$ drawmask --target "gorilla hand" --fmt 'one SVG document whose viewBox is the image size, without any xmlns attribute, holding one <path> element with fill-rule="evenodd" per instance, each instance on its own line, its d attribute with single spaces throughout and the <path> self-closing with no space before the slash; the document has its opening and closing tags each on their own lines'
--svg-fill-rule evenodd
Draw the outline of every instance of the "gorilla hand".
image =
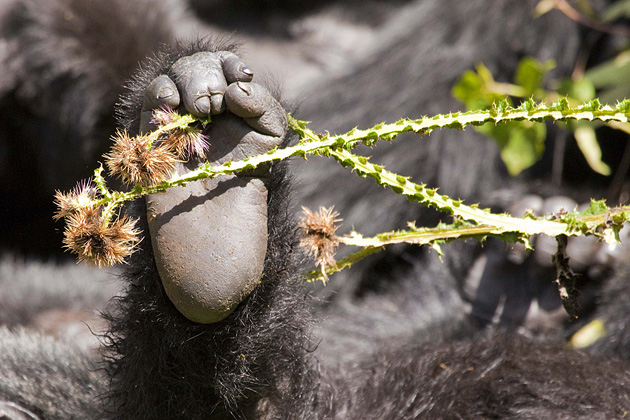
<svg viewBox="0 0 630 420">
<path fill-rule="evenodd" d="M 228 316 L 242 300 L 248 296 L 260 280 L 267 248 L 267 183 L 269 167 L 257 169 L 248 173 L 198 181 L 147 197 L 147 214 L 153 250 L 159 274 L 166 293 L 178 310 L 191 321 L 202 323 L 218 322 Z M 268 151 L 281 144 L 286 134 L 287 126 L 286 114 L 279 102 L 261 85 L 250 83 L 254 75 L 241 59 L 229 52 L 200 52 L 177 60 L 172 66 L 168 75 L 160 75 L 148 85 L 143 104 L 140 125 L 142 131 L 151 130 L 151 111 L 163 105 L 201 117 L 212 115 L 212 123 L 203 131 L 209 138 L 208 161 L 212 164 L 219 164 L 229 160 L 238 160 Z M 199 162 L 194 160 L 178 164 L 176 170 L 183 174 L 197 167 Z"/>
</svg>

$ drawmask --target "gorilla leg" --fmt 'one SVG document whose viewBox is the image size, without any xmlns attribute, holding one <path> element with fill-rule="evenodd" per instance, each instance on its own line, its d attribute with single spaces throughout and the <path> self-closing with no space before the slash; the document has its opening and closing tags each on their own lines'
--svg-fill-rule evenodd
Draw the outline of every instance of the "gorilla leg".
<svg viewBox="0 0 630 420">
<path fill-rule="evenodd" d="M 112 378 L 111 406 L 117 418 L 206 418 L 211 412 L 219 418 L 243 415 L 250 417 L 262 410 L 287 412 L 279 395 L 289 392 L 299 395 L 306 393 L 300 386 L 313 381 L 304 364 L 307 321 L 295 266 L 300 259 L 292 220 L 286 203 L 288 187 L 284 164 L 274 165 L 271 170 L 259 170 L 226 180 L 170 190 L 161 196 L 148 197 L 146 205 L 139 202 L 134 210 L 142 222 L 143 231 L 152 236 L 142 241 L 140 250 L 133 255 L 125 275 L 128 285 L 125 295 L 117 300 L 109 316 L 112 330 L 109 335 L 111 356 L 108 371 Z M 218 59 L 228 47 L 199 43 L 160 55 L 136 77 L 133 90 L 123 103 L 124 123 L 137 132 L 141 124 L 142 104 L 147 95 L 152 95 L 151 83 L 165 74 L 178 86 L 181 97 L 199 92 L 195 84 L 183 79 L 182 74 L 191 73 L 200 84 L 210 83 L 204 91 L 214 105 L 214 95 L 224 95 L 228 111 L 214 116 L 209 129 L 209 160 L 240 159 L 283 141 L 285 127 L 278 131 L 276 126 L 286 127 L 283 113 L 274 113 L 279 106 L 259 85 L 239 82 L 215 89 L 213 79 L 231 79 L 222 66 L 199 68 L 197 60 Z M 241 291 L 226 298 L 232 302 L 217 312 L 215 289 L 241 275 L 226 265 L 228 272 L 222 273 L 215 265 L 219 260 L 234 259 L 242 266 L 258 271 L 253 286 L 248 280 Z M 262 224 L 265 242 L 251 241 L 258 248 L 248 253 L 233 253 L 232 241 L 243 241 L 244 232 L 259 232 Z M 223 231 L 223 237 L 216 237 L 213 217 L 230 226 L 235 219 L 242 230 Z M 188 282 L 191 278 L 206 283 L 190 293 L 176 288 L 183 281 Z M 173 254 L 168 247 L 171 239 L 185 242 L 187 255 Z M 185 269 L 194 270 L 184 273 L 170 262 L 186 259 Z M 248 106 L 262 100 L 265 109 Z M 180 73 L 183 56 L 189 67 Z M 189 237 L 171 236 L 179 230 Z M 262 253 L 264 260 L 260 267 L 257 258 Z M 220 112 L 221 97 L 215 110 Z M 255 183 L 253 191 L 248 189 L 251 182 Z M 207 299 L 213 300 L 209 307 L 205 305 Z M 295 410 L 300 411 L 298 400 Z"/>
</svg>

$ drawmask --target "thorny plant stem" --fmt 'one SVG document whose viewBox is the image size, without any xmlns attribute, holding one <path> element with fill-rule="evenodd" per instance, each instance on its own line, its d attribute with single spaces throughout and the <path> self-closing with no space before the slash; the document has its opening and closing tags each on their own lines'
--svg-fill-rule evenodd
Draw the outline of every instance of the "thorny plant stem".
<svg viewBox="0 0 630 420">
<path fill-rule="evenodd" d="M 297 145 L 281 149 L 275 149 L 265 154 L 252 157 L 239 161 L 231 161 L 214 167 L 204 162 L 199 168 L 184 175 L 174 174 L 170 180 L 149 187 L 135 186 L 131 191 L 110 193 L 99 185 L 102 196 L 98 204 L 106 204 L 113 200 L 121 203 L 149 194 L 163 192 L 172 187 L 185 185 L 196 180 L 231 174 L 244 170 L 252 169 L 261 164 L 296 156 L 304 156 L 308 154 L 321 155 L 331 148 L 341 148 L 350 149 L 361 143 L 372 145 L 378 138 L 391 141 L 396 135 L 410 131 L 422 134 L 428 134 L 433 130 L 439 128 L 456 128 L 461 129 L 468 125 L 480 125 L 490 122 L 498 123 L 512 121 L 526 120 L 542 122 L 549 119 L 557 121 L 584 120 L 592 120 L 630 122 L 630 101 L 621 103 L 614 109 L 608 106 L 600 106 L 599 103 L 571 108 L 566 101 L 549 107 L 535 104 L 531 101 L 526 101 L 518 108 L 510 108 L 461 113 L 455 113 L 422 118 L 417 120 L 405 119 L 389 124 L 380 124 L 370 129 L 364 130 L 354 129 L 344 135 L 330 136 L 319 136 L 306 127 L 306 123 L 289 117 L 290 126 L 297 132 L 301 140 Z M 188 124 L 195 119 L 191 116 L 184 116 L 178 124 Z M 182 126 L 173 123 L 169 130 Z M 165 126 L 160 129 L 160 134 L 167 131 Z"/>
<path fill-rule="evenodd" d="M 497 123 L 525 120 L 539 122 L 549 120 L 565 122 L 579 120 L 627 123 L 630 118 L 630 101 L 619 102 L 616 107 L 602 106 L 597 99 L 578 107 L 571 107 L 567 99 L 563 98 L 549 106 L 529 100 L 524 102 L 517 108 L 510 107 L 507 103 L 501 103 L 489 110 L 441 115 L 416 119 L 405 119 L 389 124 L 379 124 L 367 130 L 354 129 L 343 135 L 318 135 L 308 128 L 306 122 L 297 120 L 289 116 L 289 124 L 301 139 L 297 145 L 281 149 L 275 149 L 265 154 L 216 166 L 204 162 L 199 168 L 184 175 L 173 174 L 170 179 L 151 186 L 137 185 L 127 192 L 109 190 L 102 174 L 102 166 L 95 171 L 93 180 L 100 195 L 91 205 L 103 208 L 103 216 L 108 222 L 116 217 L 116 209 L 126 202 L 145 195 L 163 192 L 172 187 L 185 185 L 200 179 L 212 178 L 254 168 L 262 164 L 285 159 L 292 156 L 321 155 L 333 157 L 344 166 L 350 167 L 363 177 L 370 176 L 378 183 L 406 196 L 411 200 L 450 214 L 465 224 L 444 226 L 436 228 L 384 233 L 371 238 L 364 238 L 356 232 L 339 239 L 343 244 L 359 246 L 364 249 L 337 263 L 333 271 L 343 268 L 389 244 L 403 242 L 436 246 L 440 243 L 463 237 L 483 238 L 489 235 L 507 238 L 505 234 L 511 234 L 510 240 L 517 240 L 528 244 L 529 235 L 543 233 L 551 236 L 566 235 L 600 234 L 610 228 L 610 219 L 615 217 L 615 228 L 629 218 L 630 208 L 602 209 L 598 215 L 573 215 L 568 219 L 535 218 L 531 214 L 524 218 L 517 218 L 504 214 L 493 214 L 474 205 L 468 206 L 421 184 L 414 183 L 406 177 L 387 171 L 384 167 L 370 163 L 366 157 L 354 155 L 349 151 L 360 143 L 371 146 L 378 140 L 392 141 L 398 134 L 409 132 L 428 134 L 436 128 L 451 128 L 462 129 L 469 125 L 479 126 L 489 122 Z M 148 134 L 153 141 L 169 131 L 187 126 L 197 120 L 193 116 L 187 115 Z"/>
</svg>

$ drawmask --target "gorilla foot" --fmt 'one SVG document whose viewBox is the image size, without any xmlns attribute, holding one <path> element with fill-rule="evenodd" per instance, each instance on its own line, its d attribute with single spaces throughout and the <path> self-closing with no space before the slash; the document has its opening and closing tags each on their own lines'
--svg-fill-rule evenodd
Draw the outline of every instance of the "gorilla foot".
<svg viewBox="0 0 630 420">
<path fill-rule="evenodd" d="M 186 318 L 199 323 L 215 323 L 228 316 L 244 298 L 250 294 L 261 278 L 267 247 L 267 180 L 270 172 L 267 166 L 242 174 L 198 181 L 183 187 L 172 188 L 164 193 L 150 195 L 146 198 L 150 237 L 158 271 L 166 293 L 175 306 Z M 285 112 L 277 100 L 262 86 L 251 82 L 253 74 L 247 65 L 233 53 L 220 51 L 215 53 L 202 52 L 181 58 L 172 65 L 168 74 L 159 76 L 150 83 L 145 93 L 140 124 L 142 132 L 152 129 L 151 117 L 153 110 L 165 106 L 200 117 L 212 116 L 212 122 L 204 131 L 209 143 L 206 158 L 212 164 L 220 164 L 230 160 L 238 160 L 269 151 L 282 143 L 286 133 L 287 121 Z M 188 162 L 177 163 L 176 168 L 177 173 L 184 174 L 198 166 L 199 158 L 193 158 Z"/>
</svg>

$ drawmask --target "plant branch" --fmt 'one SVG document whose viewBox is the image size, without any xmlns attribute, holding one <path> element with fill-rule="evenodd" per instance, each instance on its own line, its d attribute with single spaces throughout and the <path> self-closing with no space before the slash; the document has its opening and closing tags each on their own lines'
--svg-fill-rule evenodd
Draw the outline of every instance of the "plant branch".
<svg viewBox="0 0 630 420">
<path fill-rule="evenodd" d="M 548 0 L 543 3 L 550 3 L 550 8 L 554 8 L 558 10 L 570 19 L 587 27 L 600 32 L 626 37 L 630 37 L 630 27 L 610 24 L 599 22 L 581 13 L 570 5 L 566 0 Z"/>
<path fill-rule="evenodd" d="M 611 218 L 616 214 L 617 220 L 627 220 L 629 208 L 605 209 L 599 213 L 608 215 L 605 221 L 601 215 L 590 219 L 567 219 L 551 220 L 547 218 L 515 218 L 505 214 L 494 214 L 475 205 L 468 206 L 421 184 L 414 183 L 406 177 L 387 171 L 384 167 L 370 163 L 367 158 L 353 154 L 349 151 L 360 143 L 371 146 L 380 139 L 390 141 L 399 134 L 407 132 L 426 134 L 437 128 L 449 128 L 462 129 L 469 125 L 478 126 L 489 122 L 496 124 L 511 121 L 564 121 L 580 120 L 628 123 L 630 115 L 630 101 L 626 100 L 613 107 L 602 106 L 597 99 L 578 107 L 571 107 L 567 99 L 563 98 L 549 106 L 528 100 L 515 109 L 506 102 L 499 103 L 489 110 L 448 114 L 416 119 L 405 119 L 389 124 L 379 124 L 366 130 L 354 129 L 343 135 L 318 135 L 307 127 L 307 123 L 288 116 L 290 126 L 301 138 L 297 145 L 281 149 L 277 148 L 267 153 L 242 160 L 226 162 L 222 165 L 212 166 L 207 162 L 185 175 L 173 174 L 170 179 L 148 186 L 136 185 L 129 191 L 109 191 L 102 173 L 102 166 L 95 171 L 93 181 L 99 196 L 84 204 L 84 200 L 74 200 L 72 194 L 61 194 L 58 204 L 79 203 L 67 208 L 60 207 L 59 215 L 65 217 L 87 209 L 102 209 L 98 228 L 103 230 L 116 223 L 116 209 L 125 202 L 149 194 L 164 192 L 170 187 L 183 186 L 194 181 L 253 169 L 262 164 L 285 159 L 292 156 L 321 155 L 333 157 L 343 165 L 350 167 L 363 177 L 370 176 L 378 183 L 406 196 L 411 200 L 450 214 L 463 221 L 473 222 L 473 225 L 452 227 L 441 231 L 421 229 L 412 232 L 386 233 L 371 241 L 358 235 L 343 239 L 349 244 L 353 241 L 370 249 L 397 242 L 437 245 L 439 241 L 445 241 L 464 236 L 501 235 L 516 233 L 515 239 L 526 243 L 530 235 L 541 233 L 553 236 L 564 235 L 593 234 L 598 229 L 605 231 Z M 147 135 L 155 139 L 176 128 L 184 128 L 196 120 L 191 116 L 183 116 Z M 340 267 L 351 265 L 356 259 L 352 259 L 336 264 Z"/>
</svg>

